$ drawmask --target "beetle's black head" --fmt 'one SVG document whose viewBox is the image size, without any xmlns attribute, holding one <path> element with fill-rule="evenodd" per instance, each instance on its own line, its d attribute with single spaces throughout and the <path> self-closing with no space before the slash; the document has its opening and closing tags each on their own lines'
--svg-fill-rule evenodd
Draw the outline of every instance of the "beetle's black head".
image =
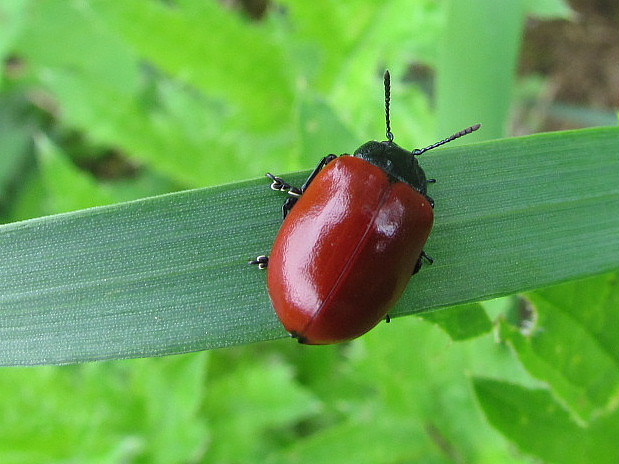
<svg viewBox="0 0 619 464">
<path fill-rule="evenodd" d="M 427 179 L 424 170 L 422 169 L 413 153 L 401 147 L 392 141 L 385 141 L 381 142 L 371 141 L 364 144 L 355 151 L 353 155 L 363 159 L 381 168 L 389 174 L 392 178 L 409 184 L 423 194 L 426 195 L 427 191 Z"/>
<path fill-rule="evenodd" d="M 422 149 L 417 149 L 409 151 L 401 147 L 394 142 L 394 136 L 391 131 L 390 114 L 390 75 L 387 70 L 384 75 L 386 130 L 387 140 L 382 142 L 372 141 L 365 143 L 355 151 L 353 155 L 363 159 L 385 170 L 392 178 L 409 184 L 427 197 L 427 184 L 429 183 L 424 171 L 418 163 L 417 157 L 427 151 L 447 143 L 479 129 L 481 124 L 474 125 L 447 138 Z"/>
</svg>

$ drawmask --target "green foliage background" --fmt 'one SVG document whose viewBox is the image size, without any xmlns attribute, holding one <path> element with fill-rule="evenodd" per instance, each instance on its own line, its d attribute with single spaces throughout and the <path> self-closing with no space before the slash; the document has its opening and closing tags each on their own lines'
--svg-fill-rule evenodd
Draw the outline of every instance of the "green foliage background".
<svg viewBox="0 0 619 464">
<path fill-rule="evenodd" d="M 402 146 L 423 146 L 479 120 L 485 123 L 481 136 L 491 140 L 506 136 L 525 15 L 566 16 L 570 13 L 559 1 L 529 2 L 397 0 L 336 2 L 281 1 L 266 19 L 257 23 L 215 2 L 197 1 L 11 0 L 0 5 L 0 55 L 6 62 L 0 79 L 0 211 L 7 222 L 260 176 L 267 170 L 288 171 L 311 168 L 323 154 L 346 152 L 383 133 L 380 72 L 388 66 L 396 78 L 392 120 Z M 284 340 L 177 356 L 54 367 L 0 369 L 0 462 L 227 462 L 509 463 L 514 462 L 613 463 L 619 454 L 619 292 L 616 274 L 605 274 L 512 298 L 464 305 L 383 324 L 362 339 L 336 347 L 303 347 Z M 3 363 L 25 364 L 33 348 L 20 351 L 8 340 L 30 334 L 33 345 L 64 347 L 81 334 L 69 332 L 83 313 L 60 313 L 54 331 L 37 340 L 34 313 L 15 313 L 7 298 L 3 304 Z M 540 251 L 539 267 L 553 256 L 582 252 L 582 262 L 569 261 L 577 270 L 562 276 L 595 275 L 619 260 L 612 246 L 605 259 L 587 260 L 588 249 L 597 257 L 612 237 L 598 237 L 596 243 Z M 612 147 L 615 129 L 541 138 L 486 146 L 488 151 L 546 146 Z M 600 212 L 602 220 L 617 210 L 617 191 L 612 189 L 612 150 L 607 147 L 606 158 L 587 151 L 589 162 L 608 177 L 598 180 L 609 208 Z M 29 223 L 53 231 L 77 217 L 93 220 L 101 209 L 78 216 L 62 216 L 3 228 L 3 243 L 24 243 Z M 420 85 L 402 79 L 410 62 L 424 62 L 437 69 L 436 109 Z M 180 198 L 197 205 L 203 193 L 197 191 L 156 200 L 171 222 L 187 223 Z M 174 320 L 162 332 L 152 331 L 151 339 L 130 336 L 120 357 L 157 354 L 144 347 L 174 331 Z M 230 344 L 277 337 L 280 333 L 249 334 L 268 308 L 235 326 Z M 113 170 L 108 180 L 88 168 L 107 160 L 111 150 L 131 160 L 130 174 Z M 222 320 L 236 296 L 257 287 L 260 277 L 216 295 Z M 207 197 L 206 203 L 234 242 L 234 207 L 220 208 Z M 159 236 L 174 232 L 185 239 L 177 253 L 191 261 L 191 234 L 162 226 Z M 29 263 L 26 247 L 8 262 L 12 250 L 2 250 L 3 268 Z M 49 274 L 66 280 L 67 289 L 80 280 L 66 269 L 51 264 Z M 218 189 L 229 205 L 244 201 L 236 186 Z M 578 197 L 565 207 L 590 211 L 589 197 Z M 261 196 L 263 180 L 241 185 L 242 191 Z M 95 352 L 106 344 L 105 332 L 87 344 Z M 138 256 L 145 238 L 128 237 Z M 490 268 L 514 257 L 496 253 Z M 531 284 L 512 280 L 518 290 L 530 290 Z M 52 235 L 62 253 L 64 236 Z M 570 173 L 577 175 L 579 167 L 566 161 Z M 225 281 L 229 271 L 215 259 Z M 502 165 L 488 163 L 490 175 Z M 111 211 L 131 210 L 133 202 Z M 499 186 L 485 185 L 492 196 Z M 454 186 L 456 175 L 444 181 Z"/>
</svg>

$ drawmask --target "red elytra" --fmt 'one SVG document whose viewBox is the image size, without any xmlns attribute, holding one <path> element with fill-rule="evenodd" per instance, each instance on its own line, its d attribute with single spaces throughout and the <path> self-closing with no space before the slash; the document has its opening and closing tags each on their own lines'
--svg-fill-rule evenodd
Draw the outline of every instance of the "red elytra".
<svg viewBox="0 0 619 464">
<path fill-rule="evenodd" d="M 414 269 L 431 230 L 434 216 L 433 209 L 427 198 L 404 182 L 392 182 L 386 172 L 364 160 L 350 156 L 338 158 L 327 165 L 302 196 L 288 215 L 276 240 L 268 265 L 268 285 L 273 304 L 286 329 L 306 343 L 319 344 L 334 343 L 358 337 L 372 328 L 386 315 L 402 294 Z"/>
<path fill-rule="evenodd" d="M 388 141 L 365 143 L 352 155 L 329 155 L 323 159 L 302 188 L 295 188 L 277 176 L 267 175 L 273 180 L 272 189 L 288 192 L 291 196 L 284 206 L 284 220 L 269 258 L 262 256 L 250 262 L 264 268 L 268 266 L 268 287 L 273 306 L 286 329 L 303 344 L 329 344 L 343 342 L 364 334 L 385 318 L 403 293 L 411 276 L 418 271 L 425 256 L 423 249 L 434 222 L 433 200 L 426 194 L 429 181 L 415 158 L 426 151 L 479 129 L 480 125 L 475 125 L 421 150 L 408 151 L 394 143 L 389 120 L 389 73 L 385 72 L 385 94 Z"/>
</svg>

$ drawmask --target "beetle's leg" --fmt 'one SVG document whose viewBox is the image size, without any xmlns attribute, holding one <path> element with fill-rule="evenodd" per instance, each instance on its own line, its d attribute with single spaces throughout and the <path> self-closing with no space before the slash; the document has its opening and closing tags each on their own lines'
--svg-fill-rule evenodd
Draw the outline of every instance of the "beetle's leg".
<svg viewBox="0 0 619 464">
<path fill-rule="evenodd" d="M 323 168 L 329 163 L 337 158 L 337 155 L 333 154 L 329 154 L 322 159 L 303 185 L 301 188 L 301 192 L 304 192 L 309 186 L 314 179 Z"/>
<path fill-rule="evenodd" d="M 283 218 L 285 219 L 292 208 L 296 203 L 298 201 L 299 197 L 289 197 L 286 201 L 282 207 Z"/>
<path fill-rule="evenodd" d="M 423 264 L 423 260 L 422 260 L 421 256 L 420 256 L 417 261 L 413 270 L 412 275 L 414 275 L 419 272 Z"/>
<path fill-rule="evenodd" d="M 389 314 L 386 314 L 385 317 L 385 321 L 386 323 L 390 323 L 391 322 L 391 318 Z"/>
<path fill-rule="evenodd" d="M 315 169 L 308 178 L 301 188 L 295 187 L 290 184 L 282 178 L 269 173 L 265 175 L 272 180 L 271 189 L 287 193 L 292 197 L 300 197 L 323 167 L 338 156 L 332 154 L 323 158 Z"/>
<path fill-rule="evenodd" d="M 283 179 L 270 173 L 268 173 L 265 175 L 272 180 L 271 189 L 282 192 L 287 193 L 290 195 L 284 204 L 282 209 L 283 217 L 285 218 L 294 205 L 298 199 L 302 194 L 302 189 L 291 185 Z"/>
<path fill-rule="evenodd" d="M 301 188 L 295 187 L 290 184 L 283 179 L 270 173 L 265 174 L 272 180 L 271 189 L 288 193 L 290 196 L 283 205 L 282 210 L 284 220 L 287 215 L 303 193 L 318 174 L 328 163 L 337 158 L 337 155 L 331 154 L 324 157 L 308 178 Z"/>
<path fill-rule="evenodd" d="M 299 197 L 302 193 L 302 189 L 293 186 L 287 182 L 282 178 L 269 173 L 265 175 L 272 180 L 271 189 L 282 192 L 287 193 L 293 197 Z"/>
<path fill-rule="evenodd" d="M 248 261 L 250 265 L 257 265 L 259 269 L 266 269 L 268 265 L 269 258 L 264 255 L 260 255 L 262 256 L 258 256 L 255 260 Z"/>
<path fill-rule="evenodd" d="M 298 333 L 293 331 L 294 332 L 290 332 L 290 336 L 298 341 L 298 343 L 303 344 L 307 344 L 307 338 Z"/>
<path fill-rule="evenodd" d="M 300 190 L 301 190 L 301 194 L 305 192 L 311 183 L 321 170 L 330 162 L 337 158 L 337 155 L 331 154 L 326 156 L 322 159 L 303 185 Z M 296 195 L 287 199 L 287 200 L 283 206 L 283 214 L 284 220 L 301 195 Z"/>
<path fill-rule="evenodd" d="M 428 264 L 432 264 L 435 260 L 423 250 L 417 262 L 413 271 L 412 275 L 414 275 L 419 272 L 425 260 Z"/>
<path fill-rule="evenodd" d="M 432 208 L 434 208 L 435 204 L 435 203 L 432 197 L 431 197 L 425 193 L 424 195 L 428 200 Z M 427 179 L 426 182 L 428 184 L 433 184 L 437 182 L 437 180 L 432 178 L 433 179 Z"/>
</svg>

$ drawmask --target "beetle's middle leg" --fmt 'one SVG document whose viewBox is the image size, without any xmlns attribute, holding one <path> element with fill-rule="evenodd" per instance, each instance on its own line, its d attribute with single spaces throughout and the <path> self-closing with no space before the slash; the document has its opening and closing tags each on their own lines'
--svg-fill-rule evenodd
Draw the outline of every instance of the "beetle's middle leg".
<svg viewBox="0 0 619 464">
<path fill-rule="evenodd" d="M 268 267 L 268 263 L 269 259 L 268 256 L 262 255 L 260 257 L 259 255 L 256 259 L 249 261 L 250 266 L 251 265 L 257 265 L 259 269 L 265 269 Z"/>
</svg>

